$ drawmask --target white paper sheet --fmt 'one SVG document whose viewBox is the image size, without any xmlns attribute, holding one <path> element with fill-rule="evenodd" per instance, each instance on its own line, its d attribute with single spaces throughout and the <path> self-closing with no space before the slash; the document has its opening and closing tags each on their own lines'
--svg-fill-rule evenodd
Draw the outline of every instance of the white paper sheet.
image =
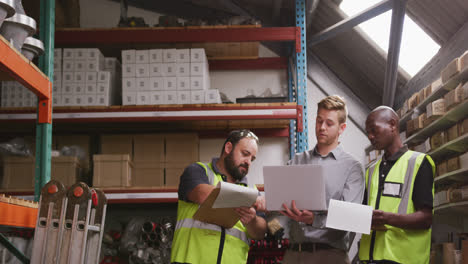
<svg viewBox="0 0 468 264">
<path fill-rule="evenodd" d="M 249 188 L 242 186 L 225 182 L 219 182 L 217 188 L 221 188 L 219 193 L 214 203 L 213 204 L 212 208 L 233 208 L 245 206 L 248 207 L 252 206 L 255 202 L 258 195 L 258 191 L 252 188 Z"/>
<path fill-rule="evenodd" d="M 371 206 L 362 205 L 353 203 L 330 199 L 326 224 L 326 227 L 341 230 L 353 232 L 366 234 L 370 234 L 371 227 L 372 213 L 373 210 Z"/>
</svg>

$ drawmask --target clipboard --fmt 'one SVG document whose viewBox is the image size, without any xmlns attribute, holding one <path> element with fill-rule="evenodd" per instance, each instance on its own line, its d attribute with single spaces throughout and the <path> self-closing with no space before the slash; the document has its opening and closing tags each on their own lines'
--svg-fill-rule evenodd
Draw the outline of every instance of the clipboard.
<svg viewBox="0 0 468 264">
<path fill-rule="evenodd" d="M 217 197 L 220 191 L 220 188 L 215 188 L 201 205 L 193 217 L 196 220 L 221 226 L 225 228 L 232 228 L 240 219 L 239 215 L 235 212 L 234 208 L 212 208 L 213 204 Z"/>
</svg>

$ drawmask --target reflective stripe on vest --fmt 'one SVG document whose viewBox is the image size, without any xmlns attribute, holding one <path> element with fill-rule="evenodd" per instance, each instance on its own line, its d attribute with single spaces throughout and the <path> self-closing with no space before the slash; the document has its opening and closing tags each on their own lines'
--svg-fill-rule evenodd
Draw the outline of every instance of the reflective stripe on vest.
<svg viewBox="0 0 468 264">
<path fill-rule="evenodd" d="M 175 230 L 177 230 L 181 228 L 195 228 L 209 230 L 216 231 L 220 232 L 220 227 L 217 225 L 206 223 L 193 219 L 187 219 L 189 218 L 178 221 L 177 222 Z M 248 245 L 249 245 L 249 241 L 245 232 L 242 232 L 242 231 L 235 228 L 230 228 L 228 229 L 224 229 L 226 230 L 226 234 L 229 235 L 233 236 L 241 240 L 247 244 Z"/>
</svg>

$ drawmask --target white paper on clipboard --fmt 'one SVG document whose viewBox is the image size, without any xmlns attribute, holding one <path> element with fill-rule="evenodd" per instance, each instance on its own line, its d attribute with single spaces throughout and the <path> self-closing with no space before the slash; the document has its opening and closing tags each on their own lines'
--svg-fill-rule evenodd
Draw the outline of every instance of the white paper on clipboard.
<svg viewBox="0 0 468 264">
<path fill-rule="evenodd" d="M 364 205 L 348 202 L 330 199 L 327 218 L 326 227 L 341 230 L 353 232 L 366 234 L 370 234 L 371 229 L 372 213 L 373 210 L 371 206 Z"/>
</svg>

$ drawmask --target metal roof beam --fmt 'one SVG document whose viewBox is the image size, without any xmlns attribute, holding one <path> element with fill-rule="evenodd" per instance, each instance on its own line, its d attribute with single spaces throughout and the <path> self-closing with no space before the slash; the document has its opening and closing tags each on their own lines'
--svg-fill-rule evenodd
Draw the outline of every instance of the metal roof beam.
<svg viewBox="0 0 468 264">
<path fill-rule="evenodd" d="M 395 98 L 396 86 L 397 79 L 398 75 L 398 66 L 403 27 L 405 15 L 406 6 L 407 0 L 394 0 L 393 3 L 392 18 L 391 23 L 390 40 L 387 57 L 387 63 L 386 68 L 383 95 L 383 105 L 393 107 Z"/>
<path fill-rule="evenodd" d="M 307 45 L 312 46 L 316 44 L 331 38 L 356 26 L 363 22 L 373 18 L 391 9 L 393 5 L 393 0 L 385 0 L 361 12 L 354 16 L 348 18 L 312 36 Z"/>
</svg>

